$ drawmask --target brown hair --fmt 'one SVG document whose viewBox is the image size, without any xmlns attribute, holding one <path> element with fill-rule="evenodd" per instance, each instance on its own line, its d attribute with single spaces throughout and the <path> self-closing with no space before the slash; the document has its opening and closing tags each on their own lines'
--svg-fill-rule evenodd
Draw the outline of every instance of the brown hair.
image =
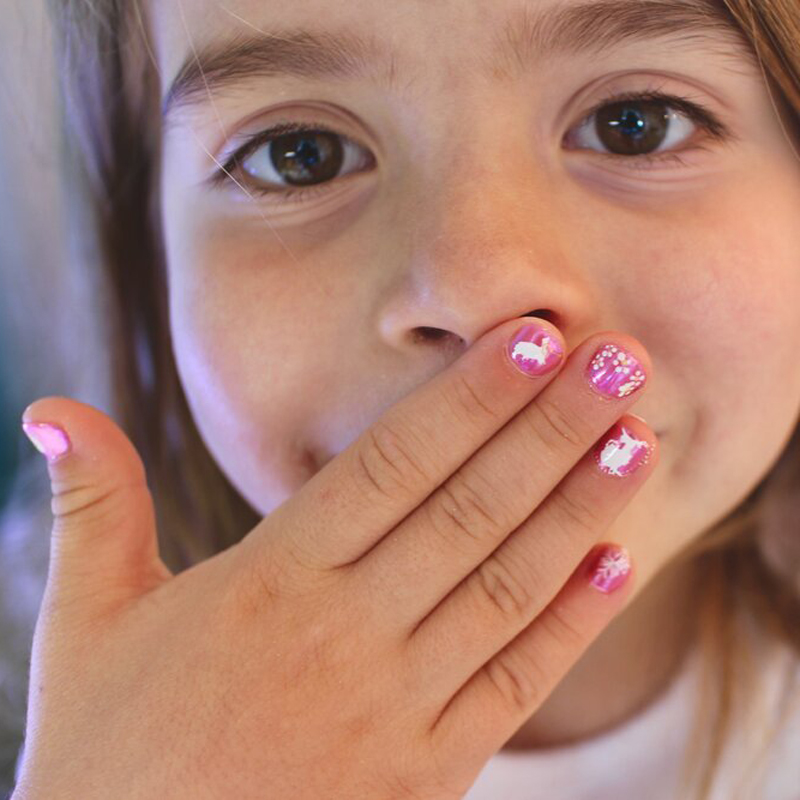
<svg viewBox="0 0 800 800">
<path fill-rule="evenodd" d="M 205 447 L 194 424 L 177 373 L 168 326 L 166 269 L 159 210 L 159 87 L 138 2 L 122 0 L 51 0 L 62 82 L 65 129 L 65 161 L 69 186 L 83 188 L 90 214 L 87 232 L 96 244 L 96 260 L 85 259 L 75 280 L 88 281 L 104 325 L 110 360 L 108 412 L 118 421 L 142 455 L 155 501 L 162 558 L 176 572 L 235 543 L 261 519 L 231 485 Z M 717 690 L 703 695 L 715 702 L 699 712 L 694 733 L 700 744 L 688 748 L 697 759 L 694 766 L 687 760 L 686 781 L 698 765 L 697 798 L 708 797 L 737 698 L 748 698 L 752 690 L 740 665 L 747 660 L 747 644 L 735 622 L 733 609 L 749 615 L 772 639 L 790 643 L 800 655 L 800 543 L 794 535 L 800 515 L 800 426 L 771 470 L 736 509 L 678 557 L 697 561 L 705 580 L 700 631 L 709 678 Z M 720 9 L 736 24 L 758 57 L 784 127 L 800 143 L 800 8 L 794 0 L 719 0 Z"/>
</svg>

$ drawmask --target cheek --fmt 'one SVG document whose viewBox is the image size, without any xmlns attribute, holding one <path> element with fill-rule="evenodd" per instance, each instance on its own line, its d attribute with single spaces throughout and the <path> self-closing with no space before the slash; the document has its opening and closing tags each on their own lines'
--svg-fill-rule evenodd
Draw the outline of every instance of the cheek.
<svg viewBox="0 0 800 800">
<path fill-rule="evenodd" d="M 787 228 L 779 226 L 773 231 L 765 230 L 763 225 L 750 223 L 740 217 L 731 237 L 717 237 L 707 252 L 712 254 L 698 270 L 701 276 L 693 283 L 685 276 L 685 286 L 676 315 L 682 325 L 693 333 L 697 365 L 705 371 L 705 394 L 710 393 L 726 406 L 756 403 L 760 398 L 769 405 L 777 389 L 795 399 L 800 392 L 800 365 L 796 357 L 796 347 L 800 339 L 800 317 L 796 310 L 800 301 L 800 240 L 791 252 L 785 245 Z"/>
<path fill-rule="evenodd" d="M 643 336 L 656 363 L 664 364 L 664 380 L 677 382 L 687 404 L 703 405 L 720 410 L 751 401 L 756 395 L 779 383 L 795 397 L 800 391 L 800 368 L 795 353 L 800 333 L 800 230 L 794 220 L 794 209 L 800 205 L 800 175 L 797 186 L 768 173 L 759 180 L 741 181 L 742 185 L 720 187 L 713 203 L 702 197 L 695 203 L 685 203 L 665 220 L 663 213 L 652 219 L 647 227 L 640 226 L 635 240 L 626 247 L 625 275 L 615 272 L 617 287 L 625 287 L 622 312 Z"/>
<path fill-rule="evenodd" d="M 178 372 L 194 418 L 204 442 L 226 476 L 255 509 L 265 514 L 287 499 L 317 470 L 303 443 L 309 413 L 306 400 L 314 395 L 303 384 L 312 380 L 302 366 L 305 360 L 293 328 L 309 318 L 307 308 L 297 306 L 290 282 L 272 280 L 281 270 L 269 271 L 260 252 L 205 242 L 206 246 L 194 245 L 191 260 L 186 252 L 174 255 L 169 263 L 173 278 L 170 293 L 170 325 Z"/>
<path fill-rule="evenodd" d="M 769 214 L 759 209 L 759 191 L 731 193 L 732 200 L 717 203 L 712 214 L 706 209 L 682 221 L 682 235 L 650 259 L 650 267 L 655 262 L 645 304 L 654 359 L 664 365 L 665 386 L 680 405 L 684 419 L 684 438 L 678 475 L 690 476 L 703 486 L 704 502 L 717 491 L 742 495 L 765 473 L 796 425 L 800 398 L 800 363 L 796 357 L 800 331 L 800 237 L 790 219 L 791 203 L 784 197 Z"/>
<path fill-rule="evenodd" d="M 800 408 L 800 361 L 797 357 L 800 327 L 800 230 L 792 219 L 800 197 L 781 196 L 773 203 L 766 195 L 782 185 L 776 176 L 768 176 L 773 187 L 743 187 L 720 194 L 718 201 L 682 210 L 679 220 L 654 220 L 650 231 L 639 227 L 626 274 L 614 271 L 620 320 L 645 342 L 656 367 L 651 388 L 653 408 L 662 412 L 671 429 L 663 444 L 664 467 L 617 521 L 621 531 L 642 532 L 642 547 L 659 563 L 736 507 L 773 465 L 797 425 Z"/>
</svg>

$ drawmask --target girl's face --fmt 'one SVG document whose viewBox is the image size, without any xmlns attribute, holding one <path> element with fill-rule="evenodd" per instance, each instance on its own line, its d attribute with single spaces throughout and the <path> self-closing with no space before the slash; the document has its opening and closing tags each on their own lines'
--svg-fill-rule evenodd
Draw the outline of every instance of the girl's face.
<svg viewBox="0 0 800 800">
<path fill-rule="evenodd" d="M 228 478 L 260 514 L 269 514 L 402 397 L 449 365 L 491 327 L 537 310 L 559 327 L 572 349 L 597 330 L 613 329 L 632 334 L 647 347 L 655 368 L 647 391 L 635 407 L 661 438 L 660 465 L 604 538 L 630 546 L 644 579 L 736 506 L 774 464 L 797 423 L 800 406 L 800 225 L 800 166 L 760 72 L 731 30 L 689 31 L 633 2 L 640 19 L 615 25 L 606 11 L 585 23 L 533 24 L 558 10 L 576 11 L 579 1 L 453 0 L 446 2 L 364 0 L 332 6 L 329 0 L 237 0 L 153 1 L 150 19 L 164 95 L 186 59 L 190 68 L 173 93 L 163 140 L 162 192 L 172 333 L 180 375 L 201 435 Z M 688 99 L 715 119 L 710 130 L 673 102 L 640 100 L 614 107 L 611 96 L 650 91 Z M 247 138 L 280 124 L 310 126 L 318 132 L 276 136 L 227 164 Z M 207 60 L 209 51 L 233 35 L 248 47 L 225 46 L 228 64 Z M 229 61 L 238 53 L 260 69 L 257 74 Z M 190 73 L 195 52 L 204 60 L 204 75 Z M 637 31 L 638 41 L 612 38 L 618 31 Z M 307 194 L 287 198 L 286 190 L 303 184 Z M 577 43 L 556 46 L 556 34 L 579 39 Z M 282 38 L 254 44 L 268 29 Z M 233 177 L 211 183 L 225 164 Z"/>
</svg>

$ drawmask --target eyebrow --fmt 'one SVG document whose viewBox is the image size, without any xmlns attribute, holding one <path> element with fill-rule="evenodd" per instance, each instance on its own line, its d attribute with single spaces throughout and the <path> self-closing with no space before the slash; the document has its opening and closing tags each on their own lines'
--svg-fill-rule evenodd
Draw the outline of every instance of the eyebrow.
<svg viewBox="0 0 800 800">
<path fill-rule="evenodd" d="M 723 0 L 598 0 L 594 2 L 568 3 L 535 12 L 523 7 L 506 20 L 489 72 L 526 69 L 554 55 L 576 53 L 597 55 L 622 45 L 669 38 L 679 43 L 701 44 L 705 47 L 731 59 L 730 71 L 740 73 L 758 65 L 757 56 Z M 176 74 L 162 103 L 162 122 L 166 126 L 178 108 L 207 104 L 213 91 L 230 90 L 253 78 L 293 77 L 303 79 L 355 80 L 368 78 L 389 89 L 397 79 L 399 58 L 385 43 L 349 30 L 335 32 L 303 30 L 263 31 L 253 34 L 240 32 L 192 50 Z"/>
</svg>

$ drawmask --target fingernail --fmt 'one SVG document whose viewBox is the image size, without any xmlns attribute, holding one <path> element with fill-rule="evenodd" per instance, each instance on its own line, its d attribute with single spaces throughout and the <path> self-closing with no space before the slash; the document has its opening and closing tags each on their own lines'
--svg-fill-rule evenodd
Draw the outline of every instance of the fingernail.
<svg viewBox="0 0 800 800">
<path fill-rule="evenodd" d="M 616 423 L 608 433 L 596 445 L 593 451 L 595 460 L 603 473 L 620 477 L 624 477 L 631 474 L 650 461 L 653 448 L 650 443 L 635 436 L 628 428 Z"/>
<path fill-rule="evenodd" d="M 36 423 L 22 422 L 22 429 L 39 452 L 43 453 L 51 464 L 69 452 L 71 446 L 69 438 L 65 431 L 58 426 L 46 423 Z"/>
<path fill-rule="evenodd" d="M 630 557 L 628 551 L 623 547 L 615 545 L 604 545 L 596 554 L 592 560 L 589 569 L 591 575 L 590 584 L 599 591 L 607 594 L 612 592 L 624 584 L 631 571 Z"/>
<path fill-rule="evenodd" d="M 507 350 L 510 358 L 517 368 L 524 374 L 535 377 L 548 373 L 553 369 L 563 360 L 564 350 L 559 340 L 553 336 L 551 331 L 544 327 L 536 324 L 527 324 L 519 329 L 509 340 Z"/>
<path fill-rule="evenodd" d="M 629 395 L 640 389 L 646 380 L 646 375 L 639 361 L 628 352 L 614 344 L 606 344 L 598 349 L 587 367 L 587 377 L 591 385 L 601 394 L 606 397 L 621 398 Z"/>
</svg>

